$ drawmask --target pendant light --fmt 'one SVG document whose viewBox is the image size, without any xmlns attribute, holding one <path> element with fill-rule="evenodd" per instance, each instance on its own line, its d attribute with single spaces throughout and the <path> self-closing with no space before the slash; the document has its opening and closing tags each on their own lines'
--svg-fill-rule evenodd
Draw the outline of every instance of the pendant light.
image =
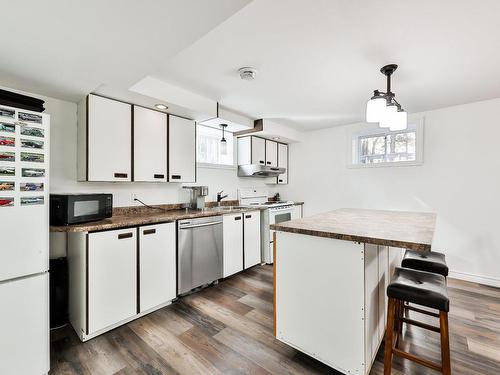
<svg viewBox="0 0 500 375">
<path fill-rule="evenodd" d="M 381 68 L 381 73 L 385 75 L 387 79 L 387 88 L 386 92 L 380 92 L 379 90 L 375 90 L 373 95 L 367 103 L 366 110 L 366 122 L 373 123 L 379 123 L 380 128 L 388 128 L 392 131 L 403 130 L 407 128 L 407 112 L 405 112 L 395 98 L 395 94 L 391 90 L 391 76 L 398 67 L 396 64 L 390 64 Z"/>
<path fill-rule="evenodd" d="M 224 136 L 224 132 L 228 125 L 226 124 L 220 124 L 220 126 L 222 129 L 222 138 L 220 142 L 220 151 L 221 155 L 227 155 L 227 142 Z"/>
</svg>

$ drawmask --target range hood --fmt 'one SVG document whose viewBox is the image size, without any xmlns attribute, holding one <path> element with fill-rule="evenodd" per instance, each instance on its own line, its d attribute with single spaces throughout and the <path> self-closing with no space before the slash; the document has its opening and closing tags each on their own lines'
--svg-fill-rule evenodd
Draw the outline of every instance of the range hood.
<svg viewBox="0 0 500 375">
<path fill-rule="evenodd" d="M 242 165 L 238 166 L 238 177 L 259 177 L 263 178 L 272 177 L 276 177 L 279 175 L 286 173 L 286 168 L 279 168 L 256 164 L 250 164 L 246 165 Z"/>
</svg>

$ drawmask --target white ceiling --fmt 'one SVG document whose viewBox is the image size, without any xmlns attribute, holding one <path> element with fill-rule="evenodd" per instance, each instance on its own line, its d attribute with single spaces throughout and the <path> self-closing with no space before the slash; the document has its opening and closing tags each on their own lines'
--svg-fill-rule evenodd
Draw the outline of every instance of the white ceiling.
<svg viewBox="0 0 500 375">
<path fill-rule="evenodd" d="M 500 0 L 422 0 L 418 1 L 402 0 L 390 2 L 375 0 L 191 0 L 187 1 L 155 0 L 19 1 L 1 0 L 3 34 L 0 61 L 0 84 L 14 88 L 75 101 L 102 84 L 126 90 L 146 76 L 153 76 L 218 101 L 226 107 L 256 118 L 275 118 L 301 129 L 313 129 L 363 120 L 365 103 L 374 89 L 385 89 L 385 81 L 378 68 L 388 63 L 398 63 L 400 67 L 393 77 L 393 92 L 407 111 L 416 112 L 491 98 L 500 96 Z M 250 65 L 260 70 L 255 82 L 240 81 L 236 69 Z"/>
<path fill-rule="evenodd" d="M 76 101 L 99 86 L 107 85 L 119 88 L 127 88 L 150 73 L 159 69 L 165 61 L 198 39 L 247 4 L 250 0 L 103 0 L 70 1 L 66 0 L 52 0 L 48 1 L 32 0 L 22 1 L 0 0 L 2 37 L 0 60 L 0 81 L 2 85 L 30 92 Z"/>
<path fill-rule="evenodd" d="M 500 96 L 500 0 L 421 0 L 417 1 L 307 0 L 255 0 L 247 6 L 189 47 L 165 63 L 164 68 L 152 75 L 216 99 L 226 106 L 255 117 L 283 119 L 300 128 L 311 129 L 359 121 L 364 117 L 365 102 L 376 88 L 385 89 L 385 79 L 378 69 L 388 63 L 397 63 L 400 67 L 394 75 L 393 86 L 397 98 L 408 112 L 417 112 L 496 97 Z M 236 71 L 240 66 L 255 66 L 260 71 L 254 82 L 240 81 Z"/>
</svg>

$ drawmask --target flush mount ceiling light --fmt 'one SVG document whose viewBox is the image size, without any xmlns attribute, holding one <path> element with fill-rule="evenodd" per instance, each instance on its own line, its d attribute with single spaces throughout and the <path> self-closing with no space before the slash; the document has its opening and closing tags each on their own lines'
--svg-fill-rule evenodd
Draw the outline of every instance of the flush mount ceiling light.
<svg viewBox="0 0 500 375">
<path fill-rule="evenodd" d="M 407 129 L 407 112 L 405 112 L 395 98 L 395 94 L 391 90 L 391 76 L 398 67 L 396 64 L 390 64 L 385 66 L 380 69 L 381 73 L 387 77 L 387 88 L 385 93 L 375 89 L 374 94 L 368 102 L 366 108 L 366 122 L 373 123 L 379 123 L 379 126 L 383 128 L 388 128 L 392 131 Z"/>
<path fill-rule="evenodd" d="M 168 106 L 167 106 L 163 104 L 155 104 L 155 107 L 160 110 L 164 110 L 168 109 Z"/>
<path fill-rule="evenodd" d="M 243 67 L 238 70 L 238 74 L 239 73 L 241 79 L 250 81 L 255 79 L 257 74 L 257 70 L 255 68 L 249 67 Z"/>
<path fill-rule="evenodd" d="M 220 143 L 221 148 L 220 151 L 222 155 L 227 155 L 227 142 L 224 136 L 224 132 L 228 125 L 226 124 L 220 124 L 220 126 L 222 129 L 222 138 L 220 142 L 221 144 Z"/>
</svg>

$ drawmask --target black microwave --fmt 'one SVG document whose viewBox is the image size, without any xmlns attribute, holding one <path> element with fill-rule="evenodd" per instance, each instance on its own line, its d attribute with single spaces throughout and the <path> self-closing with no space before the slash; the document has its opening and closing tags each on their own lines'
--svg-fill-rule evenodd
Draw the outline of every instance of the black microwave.
<svg viewBox="0 0 500 375">
<path fill-rule="evenodd" d="M 68 225 L 96 221 L 112 217 L 113 202 L 113 198 L 112 194 L 50 194 L 50 225 Z"/>
</svg>

